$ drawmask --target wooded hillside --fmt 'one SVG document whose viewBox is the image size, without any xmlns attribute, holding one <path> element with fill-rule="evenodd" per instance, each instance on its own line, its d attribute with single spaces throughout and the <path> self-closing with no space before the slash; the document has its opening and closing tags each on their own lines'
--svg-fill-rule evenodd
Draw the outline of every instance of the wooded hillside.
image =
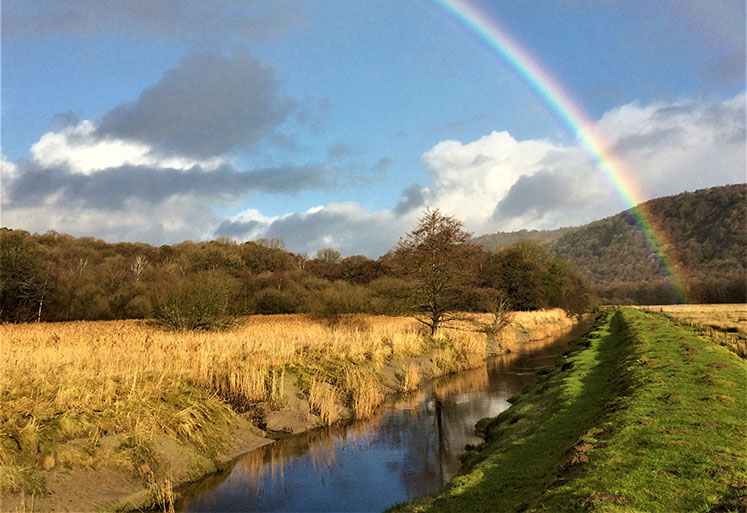
<svg viewBox="0 0 747 513">
<path fill-rule="evenodd" d="M 691 302 L 744 302 L 747 295 L 747 287 L 745 281 L 747 237 L 747 202 L 744 183 L 706 189 L 655 199 L 645 203 L 644 207 L 665 231 L 670 245 L 663 249 L 686 279 L 684 284 L 688 298 Z M 542 231 L 528 231 L 490 234 L 477 237 L 474 241 L 490 249 L 497 249 L 523 238 L 533 240 L 543 245 L 554 255 L 572 263 L 583 273 L 603 302 L 616 303 L 660 304 L 674 302 L 677 298 L 668 282 L 666 274 L 643 239 L 630 211 L 625 212 L 579 227 Z"/>
</svg>

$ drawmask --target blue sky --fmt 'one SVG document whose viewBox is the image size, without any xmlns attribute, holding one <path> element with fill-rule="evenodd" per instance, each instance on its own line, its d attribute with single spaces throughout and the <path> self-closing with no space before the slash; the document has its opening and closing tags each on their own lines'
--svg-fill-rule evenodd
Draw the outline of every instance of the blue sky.
<svg viewBox="0 0 747 513">
<path fill-rule="evenodd" d="M 243 240 L 264 236 L 284 236 L 291 250 L 311 252 L 331 244 L 346 253 L 382 254 L 413 224 L 422 208 L 432 205 L 461 218 L 475 233 L 579 224 L 626 208 L 579 150 L 570 134 L 512 70 L 464 27 L 431 2 L 254 2 L 32 1 L 6 0 L 2 5 L 2 93 L 3 225 L 35 231 L 53 230 L 114 240 L 143 240 L 154 244 L 227 235 Z M 641 189 L 651 197 L 744 180 L 745 4 L 741 1 L 594 1 L 568 0 L 528 5 L 523 2 L 475 2 L 514 36 L 571 93 L 612 144 L 618 145 Z"/>
</svg>

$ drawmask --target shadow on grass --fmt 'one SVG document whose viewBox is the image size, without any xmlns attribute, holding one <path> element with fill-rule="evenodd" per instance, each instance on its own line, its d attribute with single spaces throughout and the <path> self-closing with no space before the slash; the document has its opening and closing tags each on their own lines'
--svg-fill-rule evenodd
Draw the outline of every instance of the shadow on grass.
<svg viewBox="0 0 747 513">
<path fill-rule="evenodd" d="M 575 350 L 561 367 L 534 385 L 520 397 L 514 406 L 492 421 L 486 428 L 486 445 L 465 462 L 465 473 L 457 477 L 429 504 L 411 505 L 415 511 L 521 511 L 537 505 L 544 491 L 560 485 L 580 470 L 572 464 L 574 448 L 591 427 L 599 424 L 600 419 L 617 406 L 616 400 L 627 385 L 618 370 L 630 352 L 628 332 L 620 312 L 604 316 L 592 332 L 577 343 L 580 350 Z M 583 509 L 580 497 L 577 504 L 567 506 Z"/>
</svg>

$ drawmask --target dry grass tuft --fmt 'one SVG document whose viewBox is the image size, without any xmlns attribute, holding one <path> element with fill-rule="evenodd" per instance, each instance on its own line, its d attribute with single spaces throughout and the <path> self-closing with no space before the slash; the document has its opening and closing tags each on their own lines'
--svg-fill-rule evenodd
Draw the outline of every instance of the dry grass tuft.
<svg viewBox="0 0 747 513">
<path fill-rule="evenodd" d="M 370 418 L 384 399 L 384 395 L 379 380 L 369 369 L 357 367 L 350 367 L 344 371 L 343 384 L 344 389 L 350 391 L 352 400 L 351 403 L 353 414 L 356 419 L 363 419 Z"/>
<path fill-rule="evenodd" d="M 161 481 L 151 481 L 150 488 L 153 503 L 159 512 L 166 513 L 175 513 L 175 509 L 174 502 L 175 498 L 173 490 L 173 483 L 171 478 L 167 478 Z"/>
<path fill-rule="evenodd" d="M 420 371 L 418 365 L 411 361 L 404 371 L 402 379 L 402 391 L 406 392 L 410 392 L 416 390 L 420 383 Z"/>
<path fill-rule="evenodd" d="M 309 393 L 309 402 L 314 412 L 318 413 L 324 423 L 328 425 L 332 424 L 341 418 L 341 410 L 337 393 L 335 389 L 329 384 L 325 382 L 314 380 L 311 385 Z"/>
</svg>

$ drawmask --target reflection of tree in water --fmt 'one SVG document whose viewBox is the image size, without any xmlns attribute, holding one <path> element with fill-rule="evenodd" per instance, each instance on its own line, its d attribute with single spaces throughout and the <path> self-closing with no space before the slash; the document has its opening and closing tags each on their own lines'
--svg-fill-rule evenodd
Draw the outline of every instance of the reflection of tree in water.
<svg viewBox="0 0 747 513">
<path fill-rule="evenodd" d="M 385 480 L 399 481 L 408 497 L 431 493 L 447 482 L 461 466 L 458 457 L 464 450 L 465 444 L 480 442 L 474 434 L 474 424 L 482 418 L 496 415 L 509 406 L 506 399 L 515 394 L 534 379 L 537 370 L 552 363 L 567 346 L 556 343 L 558 338 L 526 344 L 521 352 L 509 353 L 488 361 L 487 366 L 438 379 L 412 393 L 398 396 L 387 403 L 380 414 L 366 421 L 358 421 L 347 426 L 334 426 L 285 439 L 251 452 L 240 459 L 233 471 L 200 484 L 201 492 L 220 486 L 243 489 L 239 492 L 248 496 L 261 494 L 272 501 L 277 489 L 277 505 L 291 499 L 282 494 L 314 494 L 313 485 L 300 490 L 286 488 L 284 481 L 306 463 L 321 485 L 329 490 L 336 486 L 337 472 L 345 473 L 344 466 L 357 465 L 368 463 L 365 467 L 370 469 L 372 460 L 381 466 Z M 347 487 L 338 493 L 356 493 Z M 360 493 L 367 494 L 380 492 L 362 489 Z"/>
<path fill-rule="evenodd" d="M 403 448 L 406 459 L 417 455 L 418 464 L 425 465 L 425 472 L 401 472 L 402 482 L 410 496 L 422 495 L 434 489 L 434 483 L 439 487 L 445 485 L 461 466 L 458 458 L 467 444 L 481 441 L 474 433 L 474 426 L 480 419 L 496 415 L 509 406 L 507 399 L 518 392 L 534 380 L 537 370 L 553 363 L 567 347 L 564 343 L 581 334 L 576 330 L 558 344 L 558 338 L 550 338 L 526 344 L 522 351 L 510 353 L 491 359 L 486 366 L 436 380 L 432 385 L 426 407 L 433 419 L 427 423 L 413 423 L 413 436 L 408 439 L 409 445 Z M 532 369 L 526 373 L 516 372 L 517 368 Z"/>
</svg>

